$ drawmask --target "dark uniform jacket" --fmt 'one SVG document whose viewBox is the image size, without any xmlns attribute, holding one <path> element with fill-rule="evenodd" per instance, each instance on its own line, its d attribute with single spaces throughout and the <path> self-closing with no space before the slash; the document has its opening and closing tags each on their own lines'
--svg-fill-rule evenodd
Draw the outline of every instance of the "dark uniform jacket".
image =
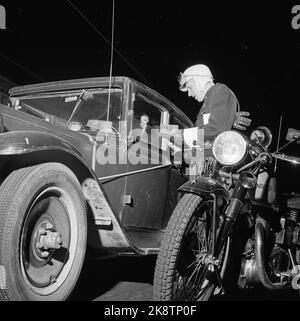
<svg viewBox="0 0 300 321">
<path fill-rule="evenodd" d="M 238 112 L 239 107 L 237 99 L 230 89 L 224 84 L 217 83 L 208 90 L 204 99 L 203 104 L 197 117 L 196 124 L 198 128 L 204 129 L 204 140 L 207 141 L 207 140 L 211 141 L 219 134 L 224 131 L 229 130 L 232 128 L 235 118 L 237 110 Z"/>
</svg>

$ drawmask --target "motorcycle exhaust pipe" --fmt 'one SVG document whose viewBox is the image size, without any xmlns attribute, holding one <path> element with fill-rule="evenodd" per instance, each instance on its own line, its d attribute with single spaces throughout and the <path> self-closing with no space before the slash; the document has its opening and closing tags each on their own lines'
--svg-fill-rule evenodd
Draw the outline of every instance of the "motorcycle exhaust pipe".
<svg viewBox="0 0 300 321">
<path fill-rule="evenodd" d="M 291 285 L 287 284 L 283 284 L 279 282 L 278 283 L 274 283 L 270 281 L 269 277 L 268 277 L 265 269 L 264 254 L 264 238 L 265 224 L 263 220 L 259 218 L 258 218 L 256 222 L 255 229 L 255 250 L 256 264 L 257 274 L 261 283 L 268 289 L 273 290 L 286 290 L 291 288 Z"/>
</svg>

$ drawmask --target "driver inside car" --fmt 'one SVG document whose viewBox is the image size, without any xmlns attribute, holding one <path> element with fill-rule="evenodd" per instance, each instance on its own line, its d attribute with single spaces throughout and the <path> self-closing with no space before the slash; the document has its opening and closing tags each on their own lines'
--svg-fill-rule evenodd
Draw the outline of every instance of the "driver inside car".
<svg viewBox="0 0 300 321">
<path fill-rule="evenodd" d="M 142 140 L 148 141 L 149 129 L 149 122 L 150 120 L 148 115 L 144 113 L 140 116 L 139 120 L 135 118 L 133 120 L 133 124 L 132 129 L 129 134 L 128 136 L 129 140 L 134 141 L 138 141 L 144 139 Z"/>
</svg>

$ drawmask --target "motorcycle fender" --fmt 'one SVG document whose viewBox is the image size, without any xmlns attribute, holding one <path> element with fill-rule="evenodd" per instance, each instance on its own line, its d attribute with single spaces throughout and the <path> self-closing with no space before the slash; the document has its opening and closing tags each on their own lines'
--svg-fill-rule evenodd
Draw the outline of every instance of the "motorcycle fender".
<svg viewBox="0 0 300 321">
<path fill-rule="evenodd" d="M 182 194 L 186 193 L 190 193 L 198 195 L 205 198 L 209 196 L 210 194 L 214 194 L 223 197 L 227 202 L 229 199 L 229 193 L 219 182 L 214 179 L 207 177 L 202 177 L 196 180 L 189 181 L 181 186 L 179 187 L 177 191 Z"/>
</svg>

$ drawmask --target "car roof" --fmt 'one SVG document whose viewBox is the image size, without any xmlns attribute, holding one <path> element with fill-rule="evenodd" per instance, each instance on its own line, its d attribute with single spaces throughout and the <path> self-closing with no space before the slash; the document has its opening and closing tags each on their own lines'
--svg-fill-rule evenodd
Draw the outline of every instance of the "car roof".
<svg viewBox="0 0 300 321">
<path fill-rule="evenodd" d="M 103 85 L 109 85 L 109 77 L 94 77 L 92 78 L 86 78 L 76 79 L 62 80 L 49 82 L 39 83 L 27 85 L 14 87 L 10 89 L 9 93 L 12 97 L 16 96 L 20 96 L 30 94 L 49 92 L 64 90 L 68 89 L 91 88 Z M 134 81 L 127 77 L 112 77 L 112 86 L 119 86 L 123 87 L 125 82 Z"/>
</svg>

